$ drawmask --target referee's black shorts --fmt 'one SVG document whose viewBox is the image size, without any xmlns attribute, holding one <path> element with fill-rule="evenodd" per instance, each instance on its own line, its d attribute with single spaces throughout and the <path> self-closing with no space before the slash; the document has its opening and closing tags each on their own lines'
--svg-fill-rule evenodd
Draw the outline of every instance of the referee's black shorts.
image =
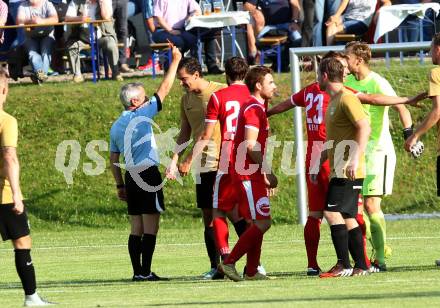
<svg viewBox="0 0 440 308">
<path fill-rule="evenodd" d="M 130 173 L 131 172 L 125 172 L 125 182 L 127 197 L 127 209 L 129 215 L 133 215 L 152 214 L 161 213 L 165 210 L 163 190 L 160 186 L 162 185 L 162 178 L 157 166 L 152 166 L 147 169 L 139 173 L 140 179 L 137 179 L 138 184 Z"/>
<path fill-rule="evenodd" d="M 216 180 L 217 171 L 211 171 L 209 172 L 200 173 L 200 184 L 196 184 L 196 195 L 197 207 L 203 209 L 213 209 L 213 196 L 215 180 Z"/>
<path fill-rule="evenodd" d="M 30 229 L 27 215 L 25 209 L 22 214 L 18 215 L 12 211 L 14 204 L 0 204 L 0 232 L 1 236 L 4 241 L 11 239 L 11 240 L 15 240 L 30 234 Z"/>
<path fill-rule="evenodd" d="M 341 214 L 345 214 L 344 217 L 351 218 L 355 218 L 357 214 L 358 210 L 358 205 L 359 195 L 362 191 L 363 179 L 357 179 L 353 181 L 343 178 L 332 178 L 329 184 L 329 188 L 327 196 L 327 202 L 325 208 L 326 211 L 335 212 L 340 212 Z"/>
</svg>

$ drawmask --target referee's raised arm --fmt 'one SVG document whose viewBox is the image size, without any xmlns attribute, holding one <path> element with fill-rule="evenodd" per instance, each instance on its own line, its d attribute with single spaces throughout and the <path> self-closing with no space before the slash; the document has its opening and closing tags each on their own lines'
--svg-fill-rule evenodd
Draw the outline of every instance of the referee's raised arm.
<svg viewBox="0 0 440 308">
<path fill-rule="evenodd" d="M 178 66 L 179 63 L 182 57 L 182 56 L 179 50 L 176 46 L 172 46 L 172 61 L 166 74 L 163 80 L 156 93 L 159 97 L 161 102 L 163 102 L 165 98 L 168 94 L 174 82 Z"/>
</svg>

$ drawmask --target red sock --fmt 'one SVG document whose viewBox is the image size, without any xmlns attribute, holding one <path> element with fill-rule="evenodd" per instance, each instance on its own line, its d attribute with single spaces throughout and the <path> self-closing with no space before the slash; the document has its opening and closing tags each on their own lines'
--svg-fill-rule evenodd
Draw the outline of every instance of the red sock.
<svg viewBox="0 0 440 308">
<path fill-rule="evenodd" d="M 307 255 L 308 261 L 308 268 L 312 268 L 316 269 L 319 268 L 317 261 L 317 255 L 318 247 L 320 239 L 320 228 L 321 220 L 311 216 L 308 217 L 306 224 L 304 228 L 304 237 Z"/>
<path fill-rule="evenodd" d="M 365 222 L 363 218 L 363 214 L 359 214 L 359 212 L 356 217 L 356 220 L 361 230 L 363 239 L 364 251 L 365 261 L 368 268 L 372 265 L 371 264 L 367 254 L 367 248 L 366 231 L 366 227 Z"/>
<path fill-rule="evenodd" d="M 222 255 L 229 254 L 230 252 L 228 241 L 229 234 L 228 229 L 228 225 L 225 217 L 218 217 L 213 220 L 213 225 L 215 237 L 217 248 L 221 256 Z"/>
<path fill-rule="evenodd" d="M 248 251 L 247 256 L 246 271 L 246 275 L 250 277 L 254 276 L 258 271 L 257 268 L 259 264 L 261 254 L 261 250 L 263 239 L 263 233 L 260 232 L 259 238 L 255 238 L 255 246 L 251 246 L 251 250 Z"/>
<path fill-rule="evenodd" d="M 253 225 L 247 229 L 240 237 L 230 254 L 224 262 L 226 264 L 235 264 L 242 256 L 250 251 L 254 246 L 258 245 L 259 239 L 263 234 L 257 226 Z"/>
</svg>

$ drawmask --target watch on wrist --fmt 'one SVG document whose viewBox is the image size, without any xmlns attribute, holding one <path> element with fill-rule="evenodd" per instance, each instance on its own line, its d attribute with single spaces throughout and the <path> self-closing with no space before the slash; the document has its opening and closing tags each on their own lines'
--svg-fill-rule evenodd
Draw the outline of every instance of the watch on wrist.
<svg viewBox="0 0 440 308">
<path fill-rule="evenodd" d="M 294 23 L 299 24 L 300 23 L 299 19 L 292 19 L 291 22 Z"/>
</svg>

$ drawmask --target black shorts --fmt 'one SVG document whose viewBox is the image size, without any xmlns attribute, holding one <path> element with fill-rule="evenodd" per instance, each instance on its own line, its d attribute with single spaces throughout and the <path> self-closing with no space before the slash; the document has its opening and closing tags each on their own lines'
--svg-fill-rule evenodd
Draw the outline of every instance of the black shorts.
<svg viewBox="0 0 440 308">
<path fill-rule="evenodd" d="M 211 171 L 210 172 L 200 173 L 200 184 L 196 184 L 196 195 L 197 207 L 203 209 L 203 208 L 212 209 L 213 207 L 213 194 L 217 171 Z"/>
<path fill-rule="evenodd" d="M 438 156 L 437 159 L 437 166 L 436 170 L 437 180 L 437 196 L 439 196 L 440 198 L 440 156 Z"/>
<path fill-rule="evenodd" d="M 363 179 L 357 179 L 353 181 L 347 179 L 341 178 L 332 178 L 329 184 L 329 188 L 327 196 L 327 200 L 325 208 L 326 211 L 336 212 L 340 212 L 341 214 L 345 214 L 344 217 L 355 218 L 357 214 L 358 210 L 358 203 L 359 195 L 362 191 Z"/>
<path fill-rule="evenodd" d="M 30 234 L 30 229 L 27 215 L 25 210 L 22 214 L 18 215 L 13 212 L 12 209 L 14 206 L 14 204 L 0 204 L 0 232 L 1 236 L 4 241 L 11 239 L 11 240 L 15 240 Z"/>
<path fill-rule="evenodd" d="M 142 180 L 141 184 L 144 186 L 148 185 L 150 187 L 142 187 L 137 184 L 129 172 L 125 172 L 125 182 L 127 197 L 127 209 L 129 215 L 133 215 L 152 214 L 161 213 L 165 210 L 164 201 L 164 197 L 162 188 L 155 191 L 162 183 L 162 178 L 157 166 L 153 166 L 139 173 L 140 177 Z"/>
</svg>

